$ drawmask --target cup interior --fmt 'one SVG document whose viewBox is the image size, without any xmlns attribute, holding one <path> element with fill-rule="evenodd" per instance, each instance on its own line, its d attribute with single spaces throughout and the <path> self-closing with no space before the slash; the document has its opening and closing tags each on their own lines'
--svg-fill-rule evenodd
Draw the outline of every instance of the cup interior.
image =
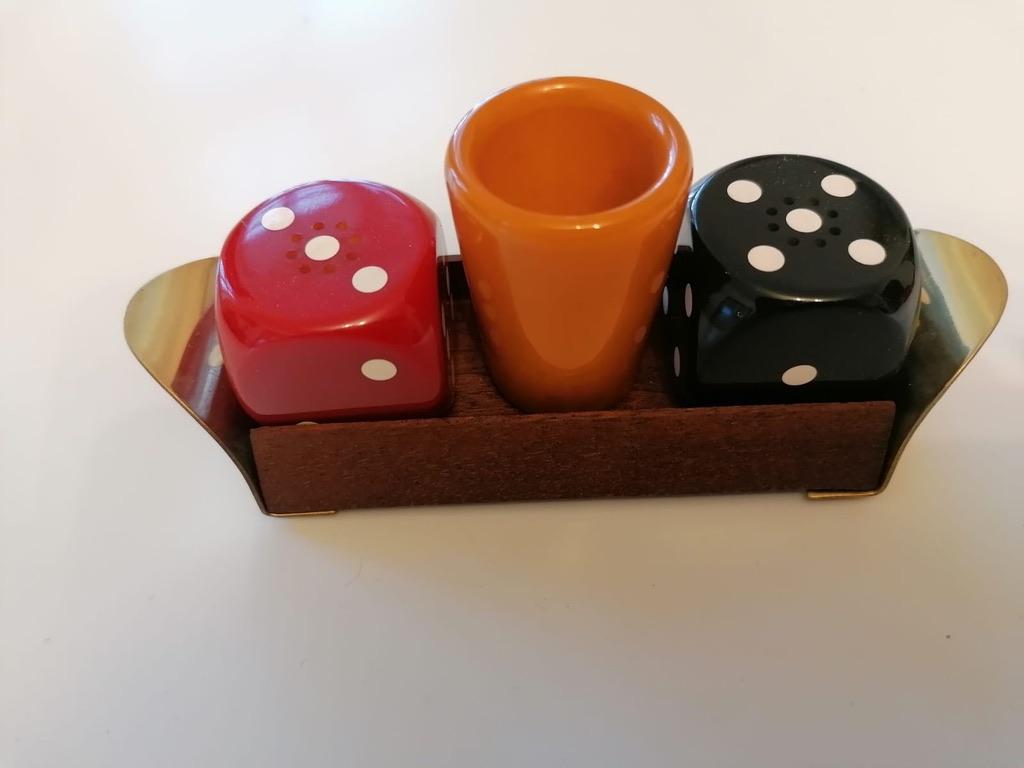
<svg viewBox="0 0 1024 768">
<path fill-rule="evenodd" d="M 481 183 L 495 196 L 516 207 L 541 214 L 558 215 L 584 215 L 617 208 L 644 194 L 657 183 L 673 162 L 675 143 L 660 116 L 647 107 L 648 97 L 621 86 L 596 81 L 596 85 L 586 87 L 514 89 L 499 95 L 483 106 L 475 118 L 476 135 L 467 157 Z"/>
</svg>

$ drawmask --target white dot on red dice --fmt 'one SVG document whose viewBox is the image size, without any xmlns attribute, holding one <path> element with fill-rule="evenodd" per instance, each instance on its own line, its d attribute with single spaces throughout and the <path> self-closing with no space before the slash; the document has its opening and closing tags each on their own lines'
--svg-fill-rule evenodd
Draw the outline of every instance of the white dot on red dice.
<svg viewBox="0 0 1024 768">
<path fill-rule="evenodd" d="M 851 242 L 848 248 L 848 253 L 853 260 L 865 266 L 875 266 L 881 264 L 886 259 L 886 252 L 883 246 L 876 241 L 869 239 L 858 239 Z"/>
<path fill-rule="evenodd" d="M 292 224 L 295 218 L 294 212 L 289 207 L 275 207 L 265 212 L 261 218 L 261 223 L 264 228 L 273 231 L 285 229 Z"/>
<path fill-rule="evenodd" d="M 362 293 L 372 293 L 381 290 L 386 284 L 388 280 L 388 273 L 382 268 L 378 266 L 368 266 L 359 269 L 354 274 L 352 278 L 352 284 L 355 289 Z"/>
<path fill-rule="evenodd" d="M 372 359 L 363 363 L 361 367 L 362 375 L 368 379 L 375 381 L 386 381 L 394 378 L 397 373 L 397 368 L 395 364 L 390 361 L 383 359 Z"/>
<path fill-rule="evenodd" d="M 693 308 L 693 296 L 691 284 L 686 284 L 684 292 L 684 306 L 685 314 L 687 318 L 691 317 Z"/>
<path fill-rule="evenodd" d="M 812 210 L 805 208 L 797 208 L 788 212 L 786 216 L 786 222 L 789 227 L 794 230 L 803 233 L 809 233 L 814 232 L 821 228 L 822 224 L 822 220 L 820 216 Z"/>
<path fill-rule="evenodd" d="M 662 295 L 662 305 L 663 313 L 667 316 L 669 312 L 669 291 L 667 286 L 663 288 Z"/>
<path fill-rule="evenodd" d="M 792 386 L 800 386 L 809 383 L 817 377 L 818 370 L 813 366 L 808 364 L 802 364 L 791 367 L 782 374 L 782 382 L 787 385 Z"/>
<path fill-rule="evenodd" d="M 757 201 L 762 196 L 762 189 L 756 182 L 744 179 L 734 181 L 729 184 L 726 191 L 728 196 L 734 201 L 742 203 L 751 203 Z"/>
<path fill-rule="evenodd" d="M 767 272 L 773 272 L 782 268 L 785 263 L 785 256 L 779 249 L 769 245 L 757 245 L 748 252 L 748 261 L 752 267 L 760 271 Z"/>
<path fill-rule="evenodd" d="M 831 174 L 824 177 L 821 181 L 820 185 L 823 191 L 834 197 L 848 197 L 854 194 L 857 188 L 856 184 L 853 180 L 846 176 L 841 174 Z"/>
<path fill-rule="evenodd" d="M 325 261 L 335 256 L 340 251 L 340 242 L 334 237 L 330 235 L 321 235 L 311 239 L 306 243 L 304 251 L 307 257 L 315 261 Z"/>
<path fill-rule="evenodd" d="M 681 371 L 681 355 L 679 347 L 675 347 L 673 353 L 673 368 L 675 376 L 679 378 Z"/>
</svg>

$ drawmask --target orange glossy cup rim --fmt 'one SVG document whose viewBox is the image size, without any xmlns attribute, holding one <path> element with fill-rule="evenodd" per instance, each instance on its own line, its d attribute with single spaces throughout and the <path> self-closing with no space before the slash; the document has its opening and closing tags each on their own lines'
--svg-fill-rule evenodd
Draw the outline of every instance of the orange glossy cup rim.
<svg viewBox="0 0 1024 768">
<path fill-rule="evenodd" d="M 671 112 L 659 102 L 645 93 L 620 83 L 596 78 L 565 76 L 528 81 L 500 91 L 471 109 L 460 121 L 450 139 L 446 159 L 446 173 L 449 183 L 490 211 L 499 214 L 503 221 L 514 226 L 536 226 L 559 229 L 600 229 L 623 221 L 648 204 L 657 205 L 659 199 L 681 185 L 688 185 L 692 177 L 692 155 L 689 142 L 683 127 Z M 617 206 L 597 211 L 578 214 L 561 214 L 536 211 L 518 206 L 493 193 L 478 175 L 470 159 L 472 145 L 476 138 L 478 118 L 496 107 L 503 107 L 514 99 L 526 110 L 550 93 L 572 89 L 593 95 L 598 101 L 617 102 L 617 106 L 648 115 L 664 145 L 665 161 L 661 173 L 651 186 L 638 195 Z"/>
</svg>

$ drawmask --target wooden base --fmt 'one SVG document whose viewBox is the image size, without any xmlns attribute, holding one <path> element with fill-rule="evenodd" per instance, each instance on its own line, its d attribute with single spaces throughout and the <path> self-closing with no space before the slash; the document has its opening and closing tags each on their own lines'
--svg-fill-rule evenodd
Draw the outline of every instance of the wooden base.
<svg viewBox="0 0 1024 768">
<path fill-rule="evenodd" d="M 269 514 L 295 514 L 359 508 L 482 502 L 800 490 L 869 491 L 879 485 L 895 411 L 895 404 L 887 401 L 690 408 L 673 405 L 656 333 L 646 348 L 634 390 L 616 410 L 559 414 L 521 414 L 500 397 L 487 374 L 461 267 L 456 264 L 452 274 L 456 313 L 453 334 L 456 401 L 449 416 L 442 418 L 355 422 L 254 428 L 250 433 L 259 482 Z"/>
</svg>

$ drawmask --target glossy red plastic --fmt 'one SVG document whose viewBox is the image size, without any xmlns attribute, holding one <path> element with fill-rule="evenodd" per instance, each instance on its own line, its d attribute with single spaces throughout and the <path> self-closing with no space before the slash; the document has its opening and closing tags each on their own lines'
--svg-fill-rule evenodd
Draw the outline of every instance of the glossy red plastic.
<svg viewBox="0 0 1024 768">
<path fill-rule="evenodd" d="M 436 220 L 422 204 L 402 192 L 370 182 L 320 181 L 296 187 L 258 205 L 235 226 L 223 246 L 216 281 L 216 318 L 225 369 L 243 407 L 256 421 L 267 424 L 343 418 L 425 414 L 442 408 L 449 400 L 449 375 L 439 292 Z"/>
</svg>

